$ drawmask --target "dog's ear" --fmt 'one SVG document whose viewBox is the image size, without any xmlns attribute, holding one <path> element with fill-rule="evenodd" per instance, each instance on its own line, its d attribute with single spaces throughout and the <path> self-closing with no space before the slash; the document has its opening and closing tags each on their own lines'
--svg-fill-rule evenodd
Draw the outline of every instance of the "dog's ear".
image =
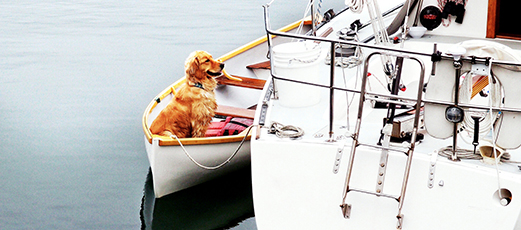
<svg viewBox="0 0 521 230">
<path fill-rule="evenodd" d="M 195 73 L 199 67 L 199 60 L 195 52 L 189 56 L 185 62 L 185 70 L 187 75 L 194 75 Z"/>
</svg>

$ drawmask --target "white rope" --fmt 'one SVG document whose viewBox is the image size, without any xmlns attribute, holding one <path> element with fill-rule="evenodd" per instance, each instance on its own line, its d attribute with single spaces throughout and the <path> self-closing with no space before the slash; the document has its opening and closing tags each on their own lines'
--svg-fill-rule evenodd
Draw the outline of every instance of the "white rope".
<svg viewBox="0 0 521 230">
<path fill-rule="evenodd" d="M 357 13 L 361 13 L 363 9 L 363 5 L 365 4 L 365 0 L 345 0 L 345 4 L 350 8 L 352 12 Z"/>
<path fill-rule="evenodd" d="M 319 44 L 314 42 L 310 43 L 306 42 L 304 42 L 304 47 L 305 45 L 306 50 L 313 50 L 318 48 L 319 53 L 315 56 L 317 57 L 312 57 L 312 59 L 306 60 L 295 58 L 290 59 L 288 63 L 290 66 L 294 60 L 295 61 L 302 63 L 309 64 L 307 63 L 312 63 L 319 59 L 322 53 L 322 49 L 320 49 Z M 312 47 L 310 48 L 307 46 L 311 45 Z"/>
<path fill-rule="evenodd" d="M 456 150 L 458 158 L 461 159 L 481 160 L 484 158 L 479 154 L 474 154 L 474 151 L 469 149 L 463 149 L 457 148 Z M 438 151 L 440 155 L 449 159 L 452 159 L 453 149 L 452 151 L 452 146 L 448 146 L 443 148 L 442 148 Z M 509 160 L 511 156 L 509 153 L 505 152 L 499 159 L 499 161 L 506 163 L 517 163 L 519 162 Z"/>
<path fill-rule="evenodd" d="M 493 152 L 492 156 L 494 157 L 495 163 L 497 180 L 498 190 L 498 197 L 501 202 L 503 202 L 503 198 L 501 194 L 501 189 L 500 176 L 499 167 L 498 165 L 500 160 L 497 155 L 496 136 L 496 134 L 494 128 L 493 121 L 492 119 L 491 124 L 492 140 L 493 148 Z M 492 96 L 489 96 L 489 114 L 493 114 L 492 106 L 493 100 Z M 493 77 L 491 72 L 488 76 L 489 85 L 493 84 Z M 490 66 L 492 66 L 492 59 L 490 63 Z M 497 81 L 496 85 L 499 85 L 499 81 Z M 490 87 L 493 88 L 495 87 Z"/>
<path fill-rule="evenodd" d="M 319 0 L 318 6 L 317 9 L 317 14 L 320 15 L 321 15 L 322 1 L 323 0 Z"/>
<path fill-rule="evenodd" d="M 408 32 L 408 26 L 407 26 L 409 22 L 409 13 L 411 9 L 412 0 L 408 0 L 407 9 L 405 16 L 405 18 L 403 22 L 402 29 L 402 40 L 400 43 L 400 48 L 404 48 L 405 43 Z M 415 13 L 418 14 L 419 14 L 419 12 Z M 421 2 L 424 0 L 420 1 Z M 419 4 L 421 4 L 420 2 Z"/>
<path fill-rule="evenodd" d="M 312 2 L 309 2 L 306 7 L 305 13 L 304 14 L 302 18 L 305 18 L 307 16 L 311 9 L 311 6 Z M 301 21 L 298 28 L 297 27 L 296 33 L 299 34 L 301 33 L 303 28 L 304 22 L 304 20 L 301 20 Z M 292 38 L 292 42 L 296 40 L 300 40 L 296 38 Z"/>
<path fill-rule="evenodd" d="M 494 112 L 492 108 L 500 106 L 502 97 L 501 92 L 501 86 L 498 78 L 494 79 L 492 72 L 488 76 L 488 86 L 489 90 L 488 101 L 488 111 L 482 112 L 476 109 L 465 109 L 464 115 L 464 119 L 462 122 L 462 126 L 469 136 L 473 134 L 476 130 L 474 130 L 474 119 L 472 119 L 472 115 L 479 114 L 481 118 L 479 122 L 481 127 L 478 130 L 481 140 L 484 135 L 492 134 L 492 139 L 493 151 L 492 156 L 494 160 L 496 172 L 499 200 L 502 201 L 500 175 L 499 166 L 499 162 L 505 160 L 509 160 L 510 156 L 500 157 L 497 156 L 496 135 L 494 125 L 498 115 L 498 112 Z M 461 102 L 468 104 L 471 100 L 473 81 L 473 75 L 469 72 L 467 72 L 462 83 L 459 97 Z M 464 154 L 466 150 L 459 150 L 457 153 L 458 158 L 475 159 L 482 159 L 482 155 L 477 155 L 472 152 Z M 441 150 L 440 153 L 442 153 L 446 150 Z M 464 136 L 462 131 L 460 134 Z M 488 64 L 492 66 L 492 63 Z M 465 138 L 462 139 L 466 141 Z"/>
<path fill-rule="evenodd" d="M 196 161 L 188 152 L 185 148 L 184 146 L 176 135 L 171 135 L 170 137 L 177 140 L 184 152 L 191 161 L 199 167 L 200 167 L 207 170 L 214 170 L 218 169 L 222 167 L 231 161 L 236 155 L 244 143 L 251 130 L 254 126 L 250 126 L 247 132 L 237 148 L 236 149 L 230 156 L 230 157 L 220 164 L 215 166 L 206 166 Z"/>
<path fill-rule="evenodd" d="M 474 120 L 472 119 L 472 115 L 477 115 L 481 117 L 480 122 L 480 126 L 479 131 L 480 137 L 487 135 L 493 127 L 494 124 L 498 115 L 498 112 L 478 110 L 476 109 L 464 109 L 464 118 L 462 124 L 463 128 L 468 132 L 469 138 L 474 132 Z M 501 103 L 501 87 L 498 80 L 492 81 L 492 76 L 490 76 L 488 85 L 489 91 L 489 106 L 494 107 L 499 107 Z M 459 95 L 460 101 L 463 103 L 469 104 L 471 100 L 473 76 L 470 72 L 466 73 L 462 83 Z M 460 132 L 462 135 L 464 133 Z"/>
<path fill-rule="evenodd" d="M 304 135 L 304 132 L 302 128 L 291 125 L 284 125 L 280 123 L 276 122 L 272 122 L 270 126 L 269 133 L 271 134 L 275 134 L 277 137 L 282 138 L 288 137 L 289 138 L 298 138 Z"/>
<path fill-rule="evenodd" d="M 355 79 L 355 83 L 354 88 L 356 89 L 358 85 L 358 79 L 361 78 L 362 73 L 361 68 L 361 62 L 357 62 L 362 59 L 362 52 L 359 46 L 355 47 L 355 52 L 354 57 L 348 57 L 348 61 L 353 64 L 345 65 L 344 64 L 343 60 L 340 66 L 342 69 L 343 78 L 344 84 L 344 86 L 347 90 L 348 86 L 347 85 L 346 74 L 345 72 L 347 68 L 353 68 L 353 66 L 356 66 L 356 71 L 354 75 Z M 351 100 L 349 100 L 349 92 L 346 91 L 345 94 L 346 98 L 347 110 L 346 118 L 347 122 L 347 131 L 350 131 L 350 108 L 355 98 L 356 93 L 352 91 Z M 356 34 L 355 37 L 356 42 L 358 42 L 358 34 Z"/>
</svg>

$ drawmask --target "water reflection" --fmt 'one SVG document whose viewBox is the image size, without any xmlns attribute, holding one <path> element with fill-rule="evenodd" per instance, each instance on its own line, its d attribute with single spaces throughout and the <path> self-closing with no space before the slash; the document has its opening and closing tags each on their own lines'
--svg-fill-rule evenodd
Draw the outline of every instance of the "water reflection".
<svg viewBox="0 0 521 230">
<path fill-rule="evenodd" d="M 199 185 L 156 199 L 154 196 L 152 181 L 152 175 L 150 169 L 145 183 L 140 213 L 142 229 L 181 229 L 186 230 L 195 229 L 199 230 L 206 229 L 256 229 L 250 218 L 247 225 L 240 222 L 254 216 L 251 182 L 251 177 L 250 166 L 246 168 L 234 173 L 203 184 Z"/>
</svg>

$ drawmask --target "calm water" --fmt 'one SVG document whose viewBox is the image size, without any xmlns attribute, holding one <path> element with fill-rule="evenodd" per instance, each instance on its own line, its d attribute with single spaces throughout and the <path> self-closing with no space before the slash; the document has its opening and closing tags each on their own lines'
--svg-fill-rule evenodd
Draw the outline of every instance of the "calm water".
<svg viewBox="0 0 521 230">
<path fill-rule="evenodd" d="M 245 219 L 236 229 L 255 229 L 251 197 L 251 187 L 222 182 L 218 184 L 224 193 L 210 191 L 216 184 L 162 199 L 150 199 L 148 167 L 140 119 L 143 111 L 149 102 L 158 92 L 183 75 L 184 58 L 193 50 L 207 50 L 217 57 L 244 43 L 264 35 L 262 5 L 268 0 L 184 1 L 73 0 L 69 1 L 45 0 L 10 0 L 0 2 L 0 201 L 0 229 L 139 229 L 148 224 L 151 216 L 168 230 L 189 217 L 198 224 L 195 229 L 211 229 L 214 222 L 218 226 L 225 219 L 231 226 L 241 221 L 212 214 L 239 210 L 232 213 Z M 273 27 L 279 27 L 295 20 L 303 15 L 306 0 L 278 1 L 273 13 Z M 232 177 L 232 181 L 245 182 L 249 186 L 249 177 Z M 225 190 L 236 185 L 237 189 Z"/>
</svg>

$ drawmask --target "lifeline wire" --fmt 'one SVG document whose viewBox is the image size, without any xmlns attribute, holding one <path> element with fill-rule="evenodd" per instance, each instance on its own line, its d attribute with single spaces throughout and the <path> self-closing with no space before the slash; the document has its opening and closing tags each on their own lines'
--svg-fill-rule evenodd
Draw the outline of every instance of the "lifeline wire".
<svg viewBox="0 0 521 230">
<path fill-rule="evenodd" d="M 187 151 L 179 139 L 176 135 L 171 135 L 171 137 L 176 139 L 183 150 L 184 152 L 193 163 L 200 167 L 204 169 L 211 170 L 215 170 L 220 168 L 228 163 L 233 159 L 240 149 L 245 141 L 250 132 L 253 127 L 254 126 L 250 126 L 247 132 L 242 140 L 239 145 L 231 156 L 226 160 L 220 164 L 215 166 L 206 166 L 196 161 Z"/>
</svg>

